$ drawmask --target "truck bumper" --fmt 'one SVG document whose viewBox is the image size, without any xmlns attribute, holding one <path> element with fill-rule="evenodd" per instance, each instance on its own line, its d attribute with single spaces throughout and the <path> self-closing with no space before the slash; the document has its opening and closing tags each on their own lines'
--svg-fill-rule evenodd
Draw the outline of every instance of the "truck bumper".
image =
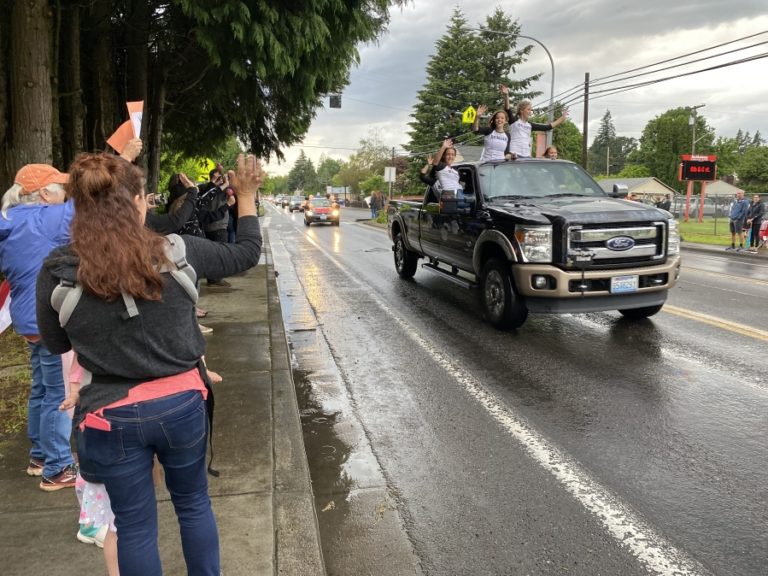
<svg viewBox="0 0 768 576">
<path fill-rule="evenodd" d="M 679 256 L 668 257 L 664 264 L 646 267 L 626 268 L 619 270 L 598 270 L 588 271 L 583 274 L 579 271 L 566 271 L 552 265 L 544 264 L 520 264 L 511 266 L 517 292 L 525 298 L 526 304 L 531 312 L 550 313 L 584 312 L 635 308 L 659 305 L 665 302 L 668 290 L 674 286 L 679 276 L 681 261 Z M 618 276 L 637 276 L 637 289 L 630 293 L 611 293 L 611 278 Z M 545 277 L 546 287 L 536 289 L 534 281 L 538 277 Z"/>
</svg>

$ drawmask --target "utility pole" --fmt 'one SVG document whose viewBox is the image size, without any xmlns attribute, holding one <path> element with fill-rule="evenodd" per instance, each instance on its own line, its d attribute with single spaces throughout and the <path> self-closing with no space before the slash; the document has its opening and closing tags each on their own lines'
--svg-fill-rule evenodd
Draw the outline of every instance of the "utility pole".
<svg viewBox="0 0 768 576">
<path fill-rule="evenodd" d="M 396 174 L 395 157 L 395 149 L 396 148 L 392 147 L 392 162 L 393 170 Z M 393 182 L 394 181 L 390 180 L 389 185 L 389 197 L 391 201 L 393 198 Z"/>
<path fill-rule="evenodd" d="M 606 176 L 610 175 L 610 146 L 607 146 L 606 153 Z"/>
<path fill-rule="evenodd" d="M 693 106 L 691 109 L 691 116 L 689 116 L 689 122 L 692 126 L 692 150 L 691 154 L 695 156 L 695 149 L 697 140 L 696 137 L 697 111 L 700 107 L 701 108 L 705 106 L 703 103 L 702 105 Z"/>
<path fill-rule="evenodd" d="M 705 106 L 704 104 L 691 107 L 691 114 L 689 117 L 689 125 L 692 125 L 692 149 L 691 156 L 695 155 L 696 137 L 696 132 L 697 110 Z M 694 181 L 689 180 L 687 184 L 686 197 L 683 216 L 686 223 L 689 219 L 690 204 L 694 191 Z M 702 221 L 703 217 L 703 208 L 704 196 L 703 191 L 704 187 L 702 187 L 702 192 L 700 200 L 699 213 L 699 221 Z"/>
<path fill-rule="evenodd" d="M 584 100 L 583 123 L 582 157 L 582 165 L 585 170 L 588 170 L 588 148 L 587 144 L 588 140 L 588 119 L 589 115 L 588 111 L 589 107 L 589 84 L 590 72 L 585 73 L 584 90 Z"/>
</svg>

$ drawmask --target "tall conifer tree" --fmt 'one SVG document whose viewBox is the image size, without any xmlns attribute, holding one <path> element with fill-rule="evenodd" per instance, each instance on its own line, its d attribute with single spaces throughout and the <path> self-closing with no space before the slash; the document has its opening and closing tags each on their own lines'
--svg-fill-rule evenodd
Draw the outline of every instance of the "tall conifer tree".
<svg viewBox="0 0 768 576">
<path fill-rule="evenodd" d="M 516 49 L 520 26 L 499 8 L 488 18 L 482 28 L 503 32 L 512 36 L 470 31 L 470 27 L 460 8 L 455 8 L 445 33 L 436 43 L 436 50 L 427 66 L 427 77 L 424 86 L 418 93 L 418 101 L 412 115 L 413 121 L 409 123 L 411 140 L 407 148 L 417 154 L 436 150 L 446 136 L 455 136 L 469 131 L 469 126 L 461 123 L 462 112 L 470 105 L 476 107 L 483 102 L 492 109 L 502 104 L 498 84 L 509 85 L 511 102 L 538 95 L 529 89 L 531 83 L 538 75 L 521 78 L 512 76 L 519 64 L 523 62 L 531 47 Z"/>
</svg>

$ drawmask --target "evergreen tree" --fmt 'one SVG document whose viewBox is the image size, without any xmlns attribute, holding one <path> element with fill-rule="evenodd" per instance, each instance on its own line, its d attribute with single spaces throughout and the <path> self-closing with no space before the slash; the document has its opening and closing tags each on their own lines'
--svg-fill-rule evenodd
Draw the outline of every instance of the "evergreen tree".
<svg viewBox="0 0 768 576">
<path fill-rule="evenodd" d="M 531 47 L 516 50 L 517 37 L 469 31 L 467 21 L 460 9 L 455 8 L 445 33 L 436 43 L 436 49 L 427 66 L 427 81 L 418 94 L 418 101 L 412 114 L 410 142 L 406 148 L 413 153 L 424 155 L 436 151 L 446 136 L 457 136 L 468 131 L 469 127 L 461 124 L 461 113 L 470 105 L 476 107 L 483 102 L 492 109 L 500 103 L 499 84 L 510 86 L 510 99 L 514 101 L 534 97 L 539 93 L 528 91 L 530 85 L 538 76 L 512 79 L 509 75 L 523 61 Z M 520 26 L 498 9 L 487 19 L 485 28 L 512 34 L 519 34 Z"/>
<path fill-rule="evenodd" d="M 312 161 L 307 157 L 302 149 L 293 167 L 289 173 L 287 182 L 290 193 L 301 192 L 306 195 L 320 193 L 317 177 Z"/>
<path fill-rule="evenodd" d="M 603 117 L 597 134 L 589 150 L 589 165 L 591 173 L 609 175 L 621 172 L 630 154 L 637 149 L 637 139 L 625 137 L 617 137 L 615 128 L 610 110 L 607 110 Z"/>
</svg>

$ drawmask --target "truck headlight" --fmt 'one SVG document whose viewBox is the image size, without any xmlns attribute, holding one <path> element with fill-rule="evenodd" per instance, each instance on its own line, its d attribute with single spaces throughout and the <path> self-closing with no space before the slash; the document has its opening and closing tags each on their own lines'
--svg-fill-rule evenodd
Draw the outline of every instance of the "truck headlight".
<svg viewBox="0 0 768 576">
<path fill-rule="evenodd" d="M 676 255 L 680 253 L 680 238 L 677 220 L 671 219 L 667 221 L 669 222 L 668 231 L 668 255 Z"/>
<path fill-rule="evenodd" d="M 527 262 L 552 262 L 552 225 L 540 226 L 518 225 L 515 229 L 515 236 L 521 248 L 524 257 Z"/>
</svg>

